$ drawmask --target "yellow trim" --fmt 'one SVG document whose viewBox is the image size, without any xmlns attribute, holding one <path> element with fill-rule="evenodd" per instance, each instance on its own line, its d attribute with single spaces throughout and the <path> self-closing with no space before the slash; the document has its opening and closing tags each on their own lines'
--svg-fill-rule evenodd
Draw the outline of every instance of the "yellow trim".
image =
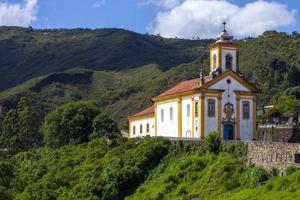
<svg viewBox="0 0 300 200">
<path fill-rule="evenodd" d="M 161 101 L 169 100 L 179 98 L 186 96 L 192 95 L 196 94 L 197 91 L 194 89 L 192 90 L 191 90 L 184 92 L 177 93 L 169 95 L 159 97 L 159 96 L 153 98 L 152 100 L 156 102 Z"/>
<path fill-rule="evenodd" d="M 209 93 L 218 95 L 223 93 L 225 90 L 213 89 L 209 89 L 203 88 L 201 91 L 205 93 Z"/>
<path fill-rule="evenodd" d="M 182 101 L 180 97 L 179 100 L 177 104 L 178 106 L 178 138 L 182 138 Z"/>
<path fill-rule="evenodd" d="M 241 107 L 240 101 L 240 97 L 241 96 L 237 95 L 236 100 L 236 108 L 237 112 L 236 116 L 237 114 L 236 119 L 236 134 L 235 138 L 236 140 L 240 140 L 240 105 Z"/>
<path fill-rule="evenodd" d="M 138 120 L 143 119 L 154 118 L 155 114 L 156 113 L 149 113 L 151 114 L 147 114 L 138 116 L 129 116 L 128 119 L 130 121 Z"/>
<path fill-rule="evenodd" d="M 195 101 L 193 97 L 192 99 L 192 138 L 194 138 L 195 122 L 194 124 L 195 118 Z"/>
<path fill-rule="evenodd" d="M 253 96 L 255 95 L 251 92 L 245 91 L 238 91 L 236 90 L 234 91 L 236 95 L 243 96 Z"/>
<path fill-rule="evenodd" d="M 199 125 L 200 135 L 201 139 L 204 139 L 205 137 L 205 97 L 204 93 L 201 93 L 200 102 L 200 117 L 201 115 L 199 122 L 200 120 L 200 127 Z"/>
<path fill-rule="evenodd" d="M 256 130 L 256 115 L 257 117 L 256 108 L 256 99 L 253 99 L 253 106 L 252 104 L 253 108 L 253 139 L 256 140 L 257 139 Z"/>
<path fill-rule="evenodd" d="M 218 62 L 219 60 L 218 67 L 221 68 L 222 66 L 222 50 L 220 46 L 218 46 L 219 51 L 218 49 L 219 56 L 217 57 L 219 57 Z"/>
<path fill-rule="evenodd" d="M 238 51 L 240 47 L 239 44 L 235 43 L 216 43 L 209 45 L 209 49 L 212 49 L 217 47 L 220 48 L 233 48 L 237 50 Z"/>
<path fill-rule="evenodd" d="M 129 121 L 129 131 L 128 138 L 131 138 L 131 131 L 132 133 L 131 126 L 131 121 Z"/>
<path fill-rule="evenodd" d="M 207 84 L 203 85 L 204 88 L 208 88 L 221 80 L 228 76 L 232 76 L 230 77 L 232 78 L 241 84 L 249 90 L 252 91 L 256 91 L 256 88 L 252 87 L 248 82 L 240 77 L 234 72 L 231 70 L 229 70 L 225 72 L 208 82 Z"/>
<path fill-rule="evenodd" d="M 218 130 L 221 135 L 221 138 L 223 138 L 222 127 L 222 97 L 220 94 L 218 97 Z"/>
<path fill-rule="evenodd" d="M 157 103 L 154 104 L 155 108 L 155 136 L 157 136 L 158 135 L 157 130 L 157 123 L 158 125 L 157 120 Z"/>
</svg>

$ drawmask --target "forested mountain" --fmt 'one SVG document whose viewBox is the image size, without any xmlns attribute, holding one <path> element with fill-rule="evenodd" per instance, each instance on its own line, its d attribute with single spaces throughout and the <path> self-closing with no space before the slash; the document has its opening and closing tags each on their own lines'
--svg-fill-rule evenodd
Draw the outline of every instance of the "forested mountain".
<svg viewBox="0 0 300 200">
<path fill-rule="evenodd" d="M 165 70 L 182 63 L 193 61 L 198 55 L 212 40 L 198 40 L 198 41 L 174 39 L 165 39 L 158 36 L 144 35 L 120 29 L 99 29 L 95 30 L 85 29 L 79 29 L 39 30 L 34 30 L 30 28 L 8 27 L 0 27 L 0 91 L 16 85 L 35 77 L 76 67 L 81 67 L 96 70 L 121 70 L 139 67 L 146 64 L 158 64 L 161 69 Z"/>
<path fill-rule="evenodd" d="M 0 101 L 4 109 L 14 107 L 21 96 L 28 96 L 33 105 L 42 117 L 57 105 L 79 100 L 95 100 L 115 119 L 124 125 L 128 115 L 133 113 L 151 104 L 151 98 L 180 81 L 198 77 L 202 67 L 207 75 L 209 65 L 207 45 L 214 40 L 193 40 L 165 39 L 159 36 L 145 35 L 117 29 L 107 29 L 91 30 L 85 29 L 63 30 L 36 30 L 12 27 L 1 27 L 0 32 L 0 88 L 4 89 L 14 85 L 19 84 L 0 93 Z M 300 34 L 296 33 L 290 34 L 269 31 L 256 38 L 249 38 L 237 41 L 241 45 L 239 61 L 239 65 L 246 78 L 250 80 L 255 80 L 260 90 L 258 101 L 259 105 L 269 104 L 273 96 L 284 94 L 300 94 L 300 56 L 298 52 L 300 45 Z M 30 78 L 34 79 L 21 82 Z"/>
</svg>

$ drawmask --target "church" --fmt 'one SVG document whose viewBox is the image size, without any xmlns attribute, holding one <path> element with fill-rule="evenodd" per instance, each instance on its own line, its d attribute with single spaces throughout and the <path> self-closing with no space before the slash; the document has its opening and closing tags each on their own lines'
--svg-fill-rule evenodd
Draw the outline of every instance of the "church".
<svg viewBox="0 0 300 200">
<path fill-rule="evenodd" d="M 239 50 L 239 45 L 233 41 L 233 37 L 227 32 L 224 24 L 224 31 L 217 37 L 217 41 L 209 46 L 210 54 L 210 72 L 208 76 L 202 76 L 202 72 L 198 79 L 183 81 L 152 99 L 154 104 L 150 107 L 129 117 L 129 137 L 159 136 L 176 139 L 204 139 L 207 135 L 213 131 L 219 132 L 223 140 L 256 140 L 256 97 L 257 89 L 254 83 L 249 82 L 243 78 L 238 68 Z"/>
</svg>

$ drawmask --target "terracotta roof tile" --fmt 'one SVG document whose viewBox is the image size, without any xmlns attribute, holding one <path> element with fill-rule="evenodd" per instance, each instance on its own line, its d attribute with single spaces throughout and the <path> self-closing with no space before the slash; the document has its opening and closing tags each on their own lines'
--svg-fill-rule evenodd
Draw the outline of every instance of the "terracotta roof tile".
<svg viewBox="0 0 300 200">
<path fill-rule="evenodd" d="M 133 115 L 132 116 L 132 117 L 136 117 L 145 115 L 154 113 L 154 105 L 151 106 Z"/>
<path fill-rule="evenodd" d="M 161 97 L 171 95 L 173 94 L 185 92 L 198 88 L 199 86 L 200 79 L 198 78 L 199 79 L 194 79 L 186 81 L 181 82 L 175 86 L 164 92 L 159 95 L 158 97 Z M 204 77 L 206 83 L 207 82 L 211 79 L 209 75 Z"/>
</svg>

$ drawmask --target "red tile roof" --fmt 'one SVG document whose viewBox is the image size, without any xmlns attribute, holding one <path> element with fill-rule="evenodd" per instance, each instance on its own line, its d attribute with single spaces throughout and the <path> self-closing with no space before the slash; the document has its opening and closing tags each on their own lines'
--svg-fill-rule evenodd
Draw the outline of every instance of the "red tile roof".
<svg viewBox="0 0 300 200">
<path fill-rule="evenodd" d="M 200 79 L 198 78 L 199 79 L 194 79 L 186 81 L 181 82 L 175 86 L 168 90 L 160 94 L 158 97 L 161 97 L 170 95 L 178 93 L 186 92 L 197 88 L 199 85 Z M 204 77 L 206 83 L 207 82 L 211 79 L 209 75 Z"/>
<path fill-rule="evenodd" d="M 151 106 L 133 115 L 132 116 L 132 117 L 136 117 L 145 115 L 154 113 L 154 105 Z"/>
</svg>

